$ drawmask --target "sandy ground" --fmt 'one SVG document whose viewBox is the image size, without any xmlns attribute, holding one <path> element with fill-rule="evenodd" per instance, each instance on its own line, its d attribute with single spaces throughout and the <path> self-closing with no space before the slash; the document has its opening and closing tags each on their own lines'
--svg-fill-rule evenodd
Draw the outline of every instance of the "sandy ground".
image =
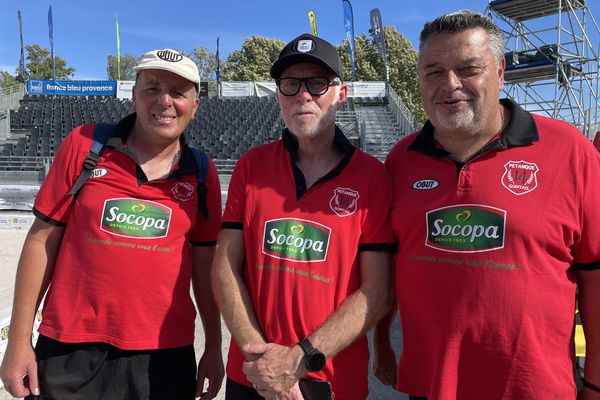
<svg viewBox="0 0 600 400">
<path fill-rule="evenodd" d="M 11 306 L 14 287 L 14 280 L 18 258 L 26 235 L 26 231 L 22 231 L 0 230 L 0 312 L 9 310 Z M 382 385 L 371 375 L 369 381 L 370 391 L 369 400 L 395 399 L 407 399 L 407 397 Z M 201 323 L 198 318 L 196 324 L 196 338 L 195 345 L 197 357 L 198 359 L 203 348 L 203 332 L 201 327 Z M 226 357 L 229 345 L 230 335 L 224 324 L 222 324 L 223 340 L 223 351 L 224 357 Z M 401 341 L 400 331 L 397 320 L 393 330 L 393 340 L 398 353 Z M 0 400 L 13 399 L 4 389 L 0 389 Z M 224 390 L 222 390 L 217 397 L 218 400 L 224 399 Z"/>
</svg>

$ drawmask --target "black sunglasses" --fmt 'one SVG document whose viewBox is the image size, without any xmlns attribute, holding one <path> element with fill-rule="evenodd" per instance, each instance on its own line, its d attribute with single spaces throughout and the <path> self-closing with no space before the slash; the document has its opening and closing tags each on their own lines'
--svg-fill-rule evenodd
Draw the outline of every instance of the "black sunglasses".
<svg viewBox="0 0 600 400">
<path fill-rule="evenodd" d="M 282 78 L 276 79 L 276 83 L 281 93 L 285 96 L 294 96 L 298 94 L 303 83 L 310 94 L 314 96 L 324 95 L 328 90 L 330 86 L 336 86 L 342 83 L 338 78 L 331 80 L 325 77 L 309 77 L 307 78 Z"/>
</svg>

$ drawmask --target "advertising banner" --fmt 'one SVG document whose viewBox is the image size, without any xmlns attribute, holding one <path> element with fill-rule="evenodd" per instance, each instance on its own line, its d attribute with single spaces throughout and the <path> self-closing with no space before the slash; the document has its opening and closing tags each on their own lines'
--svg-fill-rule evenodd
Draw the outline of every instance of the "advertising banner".
<svg viewBox="0 0 600 400">
<path fill-rule="evenodd" d="M 119 99 L 131 99 L 132 97 L 132 91 L 135 84 L 135 81 L 117 81 L 116 97 Z"/>
<path fill-rule="evenodd" d="M 28 93 L 33 94 L 58 95 L 91 95 L 112 96 L 116 96 L 117 81 L 89 81 L 37 80 L 28 80 Z"/>
<path fill-rule="evenodd" d="M 259 97 L 274 96 L 276 91 L 276 86 L 275 82 L 269 81 L 265 81 L 261 82 L 254 82 L 256 94 L 257 97 Z"/>
<path fill-rule="evenodd" d="M 33 207 L 34 200 L 39 190 L 39 185 L 0 185 L 0 210 L 19 210 L 30 211 Z"/>
<path fill-rule="evenodd" d="M 375 44 L 378 52 L 383 61 L 386 73 L 386 81 L 389 81 L 389 74 L 387 57 L 386 52 L 386 47 L 384 35 L 384 31 L 382 23 L 381 16 L 379 9 L 376 8 L 370 11 L 371 27 L 371 31 L 373 38 Z"/>
<path fill-rule="evenodd" d="M 355 79 L 355 44 L 354 27 L 353 12 L 350 0 L 342 0 L 343 5 L 344 17 L 344 25 L 349 45 L 349 49 L 352 67 L 352 81 L 356 80 Z"/>
<path fill-rule="evenodd" d="M 314 11 L 312 10 L 311 9 L 308 13 L 310 26 L 311 28 L 311 32 L 313 36 L 318 36 L 317 30 L 316 19 L 316 15 Z"/>
<path fill-rule="evenodd" d="M 348 97 L 385 97 L 386 91 L 386 82 L 360 82 L 348 82 Z"/>
<path fill-rule="evenodd" d="M 53 75 L 53 78 L 55 81 L 56 77 L 56 71 L 55 64 L 54 51 L 53 30 L 53 24 L 52 9 L 51 5 L 50 5 L 48 13 L 48 22 L 49 36 L 51 48 L 51 59 Z"/>
<path fill-rule="evenodd" d="M 253 82 L 222 82 L 222 90 L 221 95 L 224 97 L 237 97 L 254 96 L 254 86 Z"/>
</svg>

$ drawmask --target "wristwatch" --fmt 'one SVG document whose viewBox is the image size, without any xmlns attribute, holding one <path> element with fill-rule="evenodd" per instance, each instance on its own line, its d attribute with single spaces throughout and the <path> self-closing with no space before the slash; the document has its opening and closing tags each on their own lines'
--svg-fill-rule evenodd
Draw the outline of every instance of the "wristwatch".
<svg viewBox="0 0 600 400">
<path fill-rule="evenodd" d="M 325 355 L 315 348 L 307 338 L 302 338 L 298 344 L 301 348 L 305 354 L 305 365 L 306 369 L 310 372 L 319 372 L 324 368 L 326 363 L 326 359 Z"/>
</svg>

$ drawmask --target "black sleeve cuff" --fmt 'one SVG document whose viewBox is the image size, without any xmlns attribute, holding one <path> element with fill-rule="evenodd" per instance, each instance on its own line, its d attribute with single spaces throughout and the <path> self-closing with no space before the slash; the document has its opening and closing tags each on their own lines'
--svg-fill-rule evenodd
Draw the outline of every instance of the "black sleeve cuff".
<svg viewBox="0 0 600 400">
<path fill-rule="evenodd" d="M 49 224 L 59 227 L 64 227 L 68 224 L 66 222 L 62 222 L 54 220 L 51 218 L 43 214 L 34 207 L 32 211 L 34 215 L 35 216 L 39 219 Z"/>
<path fill-rule="evenodd" d="M 394 253 L 397 249 L 397 245 L 394 243 L 370 243 L 366 244 L 361 244 L 357 247 L 359 252 L 364 251 L 379 251 L 390 252 Z"/>
<path fill-rule="evenodd" d="M 241 222 L 222 222 L 221 228 L 224 229 L 235 229 L 242 230 L 243 228 L 243 223 Z"/>
<path fill-rule="evenodd" d="M 584 271 L 589 270 L 595 270 L 600 269 L 600 260 L 598 260 L 593 262 L 587 263 L 575 263 L 571 266 L 575 269 Z"/>
</svg>

